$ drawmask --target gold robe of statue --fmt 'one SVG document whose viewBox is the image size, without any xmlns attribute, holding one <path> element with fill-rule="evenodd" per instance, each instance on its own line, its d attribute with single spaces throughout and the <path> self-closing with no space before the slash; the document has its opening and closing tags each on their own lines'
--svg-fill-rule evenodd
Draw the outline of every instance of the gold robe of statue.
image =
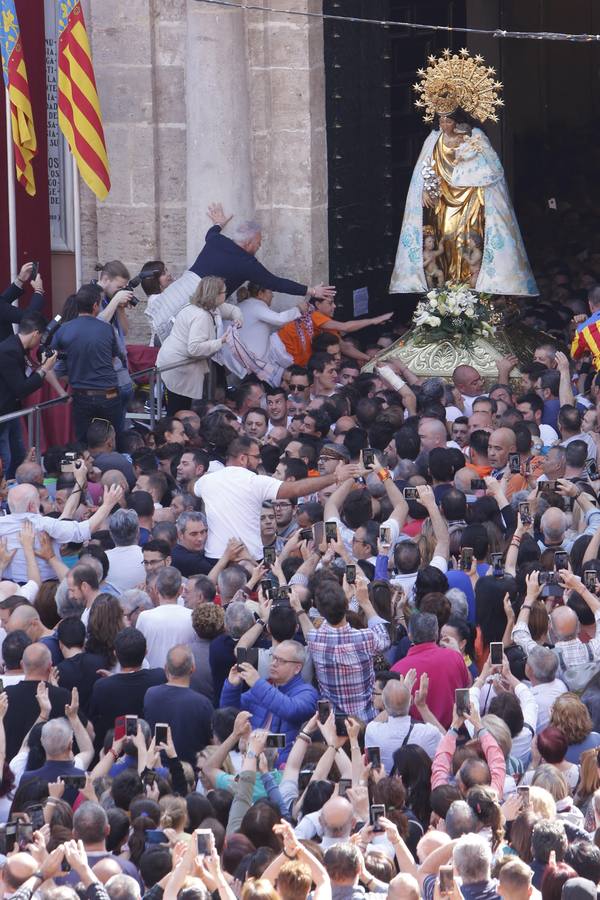
<svg viewBox="0 0 600 900">
<path fill-rule="evenodd" d="M 468 237 L 473 233 L 479 236 L 483 242 L 485 217 L 484 202 L 484 192 L 482 187 L 451 187 L 455 161 L 454 147 L 445 146 L 444 135 L 440 134 L 432 153 L 432 162 L 440 181 L 440 196 L 435 209 L 424 209 L 424 222 L 435 229 L 437 241 L 444 240 L 444 255 L 438 261 L 445 274 L 445 279 L 454 282 L 469 282 L 471 273 L 468 260 L 466 257 Z"/>
</svg>

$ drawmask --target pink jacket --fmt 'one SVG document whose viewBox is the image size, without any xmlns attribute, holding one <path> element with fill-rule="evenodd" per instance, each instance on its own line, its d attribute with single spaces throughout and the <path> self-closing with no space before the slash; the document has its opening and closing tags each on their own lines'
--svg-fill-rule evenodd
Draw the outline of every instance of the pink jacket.
<svg viewBox="0 0 600 900">
<path fill-rule="evenodd" d="M 506 773 L 506 766 L 503 753 L 495 739 L 489 732 L 484 730 L 480 733 L 479 740 L 482 748 L 491 774 L 491 786 L 496 792 L 499 800 L 502 800 Z M 440 741 L 432 764 L 431 785 L 432 789 L 449 782 L 452 765 L 452 760 L 456 747 L 456 734 L 450 730 Z"/>
</svg>

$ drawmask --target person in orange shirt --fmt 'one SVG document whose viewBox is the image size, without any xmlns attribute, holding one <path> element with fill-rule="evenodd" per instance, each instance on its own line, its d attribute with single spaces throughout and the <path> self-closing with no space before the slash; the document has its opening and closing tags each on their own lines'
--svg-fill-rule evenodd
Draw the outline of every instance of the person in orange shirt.
<svg viewBox="0 0 600 900">
<path fill-rule="evenodd" d="M 469 448 L 469 459 L 466 463 L 466 467 L 473 470 L 477 478 L 483 479 L 491 474 L 492 468 L 487 457 L 489 437 L 489 431 L 482 429 L 477 429 L 470 434 L 468 446 Z"/>
<path fill-rule="evenodd" d="M 369 326 L 382 324 L 390 319 L 394 313 L 387 313 L 374 318 L 344 322 L 333 321 L 333 316 L 336 304 L 334 299 L 329 297 L 322 299 L 313 297 L 310 302 L 308 313 L 282 327 L 277 333 L 287 351 L 293 358 L 294 364 L 306 366 L 312 352 L 312 340 L 325 330 L 341 336 L 355 332 Z M 368 362 L 368 357 L 356 349 L 353 344 L 342 340 L 341 349 L 344 356 L 363 362 Z"/>
</svg>

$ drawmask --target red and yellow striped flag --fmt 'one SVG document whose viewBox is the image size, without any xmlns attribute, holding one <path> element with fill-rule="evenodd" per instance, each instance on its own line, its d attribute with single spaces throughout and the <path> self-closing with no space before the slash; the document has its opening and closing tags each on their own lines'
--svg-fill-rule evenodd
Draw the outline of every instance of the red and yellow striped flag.
<svg viewBox="0 0 600 900">
<path fill-rule="evenodd" d="M 59 0 L 58 104 L 59 116 L 59 125 L 77 162 L 79 172 L 84 181 L 100 200 L 105 199 L 110 189 L 109 165 L 91 53 L 80 0 Z"/>
<path fill-rule="evenodd" d="M 16 10 L 14 0 L 0 0 L 0 11 L 2 16 L 1 39 L 2 62 L 4 78 L 10 102 L 11 126 L 17 180 L 31 197 L 36 193 L 34 174 L 31 161 L 37 152 L 37 143 L 33 119 L 28 80 Z"/>
</svg>

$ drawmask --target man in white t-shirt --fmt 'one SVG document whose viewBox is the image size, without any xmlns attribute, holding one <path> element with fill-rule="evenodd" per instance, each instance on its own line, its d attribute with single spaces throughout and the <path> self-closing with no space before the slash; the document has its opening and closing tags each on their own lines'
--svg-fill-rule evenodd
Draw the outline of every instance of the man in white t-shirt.
<svg viewBox="0 0 600 900">
<path fill-rule="evenodd" d="M 192 610 L 178 604 L 182 583 L 181 573 L 175 567 L 167 566 L 159 571 L 156 581 L 156 589 L 159 601 L 159 607 L 141 612 L 137 620 L 136 627 L 144 635 L 147 645 L 146 657 L 150 668 L 162 668 L 165 664 L 168 652 L 174 645 L 195 643 L 197 639 L 192 623 Z"/>
<path fill-rule="evenodd" d="M 359 474 L 361 470 L 360 465 L 340 464 L 334 473 L 322 476 L 284 482 L 266 475 L 258 475 L 257 470 L 261 460 L 259 444 L 248 437 L 240 436 L 232 441 L 228 449 L 225 467 L 219 471 L 205 475 L 195 483 L 194 494 L 203 500 L 208 524 L 208 536 L 205 548 L 206 557 L 217 562 L 223 555 L 231 537 L 241 541 L 248 549 L 253 558 L 262 560 L 263 552 L 260 530 L 260 516 L 263 502 L 302 497 Z"/>
</svg>

